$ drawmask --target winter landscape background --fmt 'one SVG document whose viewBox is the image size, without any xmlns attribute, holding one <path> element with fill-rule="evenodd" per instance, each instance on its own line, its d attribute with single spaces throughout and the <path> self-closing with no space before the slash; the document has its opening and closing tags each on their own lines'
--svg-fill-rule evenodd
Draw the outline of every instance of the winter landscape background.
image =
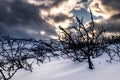
<svg viewBox="0 0 120 80">
<path fill-rule="evenodd" d="M 58 80 L 119 80 L 120 68 L 119 70 L 120 64 L 120 9 L 119 0 L 0 0 L 0 80 Z"/>
</svg>

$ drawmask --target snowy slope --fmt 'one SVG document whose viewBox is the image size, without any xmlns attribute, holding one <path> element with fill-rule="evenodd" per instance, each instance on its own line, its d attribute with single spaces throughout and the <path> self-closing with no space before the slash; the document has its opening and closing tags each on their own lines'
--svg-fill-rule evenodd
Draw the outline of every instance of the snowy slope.
<svg viewBox="0 0 120 80">
<path fill-rule="evenodd" d="M 89 70 L 88 67 L 87 62 L 80 63 L 78 62 L 73 62 L 69 60 L 63 60 L 63 59 L 59 61 L 57 60 L 47 63 L 44 64 L 40 66 L 34 65 L 34 67 L 33 72 L 26 71 L 22 70 L 18 71 L 16 75 L 10 80 L 120 80 L 120 62 L 116 62 L 110 63 L 106 62 L 107 59 L 105 55 L 102 56 L 95 59 L 93 59 L 94 64 L 95 66 L 94 65 L 94 70 Z"/>
</svg>

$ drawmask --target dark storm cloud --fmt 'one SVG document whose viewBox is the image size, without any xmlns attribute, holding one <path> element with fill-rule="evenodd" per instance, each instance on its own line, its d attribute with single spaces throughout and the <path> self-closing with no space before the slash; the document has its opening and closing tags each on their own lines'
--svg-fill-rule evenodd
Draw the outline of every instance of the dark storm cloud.
<svg viewBox="0 0 120 80">
<path fill-rule="evenodd" d="M 120 0 L 108 0 L 110 1 L 106 0 L 92 0 L 89 6 L 90 6 L 94 15 L 99 16 L 103 16 L 104 18 L 108 18 L 112 16 L 120 13 L 120 4 L 119 6 Z"/>
<path fill-rule="evenodd" d="M 101 30 L 101 24 L 102 24 L 106 32 L 109 32 L 109 33 L 120 33 L 120 20 L 104 20 L 103 22 L 101 19 L 99 22 L 97 20 L 95 21 L 95 26 L 97 30 Z M 89 23 L 90 24 L 90 23 Z M 90 26 L 90 25 L 89 26 Z"/>
<path fill-rule="evenodd" d="M 104 23 L 105 29 L 107 32 L 112 32 L 117 33 L 115 32 L 120 33 L 120 22 L 113 21 L 109 21 L 111 22 L 107 22 L 105 25 Z"/>
<path fill-rule="evenodd" d="M 42 30 L 45 31 L 49 34 L 55 34 L 55 32 L 53 28 L 47 23 L 43 20 L 42 19 L 39 15 L 39 11 L 40 7 L 33 4 L 29 4 L 27 1 L 23 0 L 0 0 L 0 35 L 6 35 L 21 37 L 29 37 L 38 38 L 42 37 L 46 38 L 50 35 L 43 36 L 38 33 Z"/>
<path fill-rule="evenodd" d="M 61 13 L 59 14 L 58 14 L 54 16 L 53 17 L 53 18 L 55 22 L 61 22 L 66 20 L 67 19 L 71 20 L 72 18 L 67 16 L 67 15 Z"/>
<path fill-rule="evenodd" d="M 62 3 L 67 0 L 55 0 L 53 4 L 52 3 L 51 7 L 57 7 Z"/>
<path fill-rule="evenodd" d="M 20 24 L 24 24 L 28 23 L 28 24 L 32 22 L 33 21 L 34 22 L 38 22 L 42 20 L 39 18 L 39 16 L 38 12 L 39 14 L 38 10 L 39 11 L 37 7 L 33 5 L 31 5 L 25 2 L 18 0 L 16 0 L 12 2 L 2 1 L 4 0 L 0 1 L 0 22 L 2 22 L 10 25 L 14 25 L 20 23 Z"/>
<path fill-rule="evenodd" d="M 100 20 L 99 18 L 99 20 L 95 20 L 95 23 L 96 25 L 103 24 L 103 25 L 107 32 L 113 32 L 114 33 L 115 32 L 120 33 L 120 4 L 119 6 L 120 0 L 92 0 L 89 6 L 90 6 L 93 13 L 93 15 L 97 16 L 101 16 L 104 17 Z"/>
<path fill-rule="evenodd" d="M 120 0 L 108 0 L 110 1 L 106 0 L 102 0 L 102 5 L 108 6 L 107 7 L 112 9 L 119 10 L 120 12 Z"/>
<path fill-rule="evenodd" d="M 113 20 L 120 19 L 120 14 L 118 14 L 111 16 L 110 19 Z"/>
</svg>

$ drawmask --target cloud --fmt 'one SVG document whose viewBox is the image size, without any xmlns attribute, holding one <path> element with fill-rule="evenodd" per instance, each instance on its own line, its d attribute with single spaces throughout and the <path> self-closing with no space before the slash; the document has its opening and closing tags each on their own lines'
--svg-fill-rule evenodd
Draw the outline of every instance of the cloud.
<svg viewBox="0 0 120 80">
<path fill-rule="evenodd" d="M 72 21 L 73 15 L 74 15 L 71 11 L 76 8 L 76 7 L 80 9 L 81 6 L 76 6 L 79 5 L 82 0 L 0 0 L 0 35 L 8 35 L 18 37 L 25 37 L 42 38 L 49 38 L 51 36 L 55 36 L 57 31 L 58 31 L 58 26 L 60 25 L 64 27 L 68 27 Z M 45 31 L 46 34 L 45 35 L 41 35 L 40 32 L 41 31 Z M 84 0 L 85 2 L 87 1 L 85 0 Z"/>
<path fill-rule="evenodd" d="M 118 20 L 119 19 L 115 20 L 114 19 L 112 20 L 105 20 L 103 23 L 103 25 L 105 29 L 107 32 L 110 32 L 117 33 L 115 32 L 120 33 L 120 19 Z"/>
<path fill-rule="evenodd" d="M 41 15 L 43 20 L 45 20 L 45 21 L 53 26 L 54 26 L 55 30 L 58 31 L 59 31 L 58 26 L 60 25 L 65 28 L 67 28 L 72 22 L 74 14 L 71 12 L 72 10 L 78 8 L 76 9 L 81 9 L 81 6 L 77 6 L 81 3 L 82 0 L 49 0 L 50 1 L 49 5 L 47 5 L 45 6 L 49 8 L 44 8 L 40 10 L 40 15 Z M 48 0 L 44 0 L 47 2 L 43 2 L 46 3 L 48 2 L 46 1 Z"/>
<path fill-rule="evenodd" d="M 60 25 L 64 27 L 68 27 L 72 22 L 73 17 L 74 15 L 71 11 L 75 9 L 79 10 L 80 9 L 86 6 L 83 4 L 82 6 L 81 1 L 85 2 L 88 0 L 0 0 L 0 36 L 7 35 L 9 35 L 15 37 L 24 37 L 41 38 L 50 38 L 50 36 L 56 36 L 58 31 L 58 26 Z M 45 31 L 45 34 L 43 35 L 39 34 L 42 33 L 39 31 Z"/>
<path fill-rule="evenodd" d="M 28 3 L 27 0 L 0 0 L 0 34 L 1 36 L 6 35 L 8 35 L 16 37 L 24 37 L 41 38 L 49 38 L 49 35 L 53 35 L 56 34 L 55 30 L 51 26 L 51 25 L 47 23 L 43 20 L 39 14 L 40 11 L 39 10 L 45 6 L 40 5 L 42 6 L 40 8 L 39 6 L 32 4 Z M 40 35 L 40 30 L 42 30 L 46 31 L 46 35 Z"/>
<path fill-rule="evenodd" d="M 106 0 L 92 0 L 92 1 L 89 6 L 91 7 L 89 8 L 91 8 L 94 15 L 97 16 L 101 16 L 105 18 L 106 19 L 110 18 L 112 16 L 120 13 L 120 5 L 119 4 L 120 0 L 108 0 L 110 1 Z"/>
<path fill-rule="evenodd" d="M 98 20 L 94 20 L 94 25 L 95 23 L 96 30 L 100 30 L 101 29 L 101 25 L 102 25 L 108 34 L 108 32 L 111 33 L 119 33 L 120 31 L 120 26 L 119 26 L 120 24 L 120 20 L 106 20 L 96 19 Z M 91 21 L 87 22 L 86 22 L 85 26 L 87 27 L 91 26 L 90 23 L 91 25 Z"/>
<path fill-rule="evenodd" d="M 54 3 L 48 7 L 51 7 L 47 9 L 43 9 L 39 11 L 41 12 L 40 15 L 41 15 L 43 20 L 44 20 L 48 23 L 55 27 L 56 28 L 60 25 L 64 26 L 62 27 L 67 27 L 71 22 L 73 15 L 70 11 L 72 11 L 72 10 L 75 6 L 78 0 L 73 1 L 71 0 L 54 0 Z"/>
<path fill-rule="evenodd" d="M 98 25 L 102 24 L 103 25 L 107 32 L 112 33 L 116 33 L 114 32 L 120 33 L 120 4 L 119 6 L 120 0 L 108 0 L 110 1 L 106 0 L 92 0 L 90 4 L 89 5 L 91 9 L 94 16 L 100 16 L 103 18 L 98 20 L 94 20 L 96 25 Z"/>
</svg>

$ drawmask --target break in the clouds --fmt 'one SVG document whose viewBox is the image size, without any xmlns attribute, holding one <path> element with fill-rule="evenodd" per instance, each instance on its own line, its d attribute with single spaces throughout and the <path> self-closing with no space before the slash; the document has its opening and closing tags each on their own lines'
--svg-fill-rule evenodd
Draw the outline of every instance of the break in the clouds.
<svg viewBox="0 0 120 80">
<path fill-rule="evenodd" d="M 81 0 L 0 0 L 0 35 L 8 35 L 16 37 L 25 37 L 42 38 L 49 38 L 51 36 L 55 36 L 59 25 L 62 25 L 63 27 L 67 27 L 71 22 L 74 14 L 70 11 L 74 10 L 72 9 L 76 9 L 80 8 L 80 4 L 79 6 Z M 45 32 L 44 34 L 40 34 L 43 32 Z M 82 0 L 85 1 L 87 0 Z"/>
<path fill-rule="evenodd" d="M 106 30 L 106 31 L 111 33 L 111 32 L 115 33 L 114 32 L 120 33 L 120 3 L 119 5 L 120 1 L 120 0 L 92 0 L 89 6 L 90 6 L 91 9 L 93 13 L 93 15 L 97 16 L 101 16 L 104 18 L 97 20 L 95 20 L 96 24 L 96 25 L 103 24 L 103 25 Z"/>
</svg>

